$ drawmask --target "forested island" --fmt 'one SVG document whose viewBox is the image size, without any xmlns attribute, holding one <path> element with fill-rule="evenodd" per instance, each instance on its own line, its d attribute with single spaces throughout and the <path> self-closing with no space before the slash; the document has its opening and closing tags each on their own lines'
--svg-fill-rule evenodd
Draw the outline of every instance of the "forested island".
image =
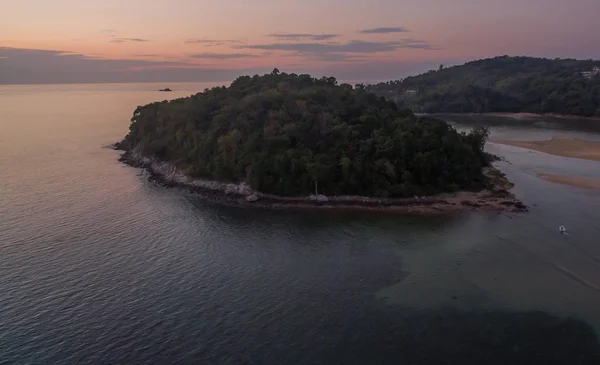
<svg viewBox="0 0 600 365">
<path fill-rule="evenodd" d="M 401 108 L 394 102 L 370 92 L 361 85 L 338 84 L 335 78 L 314 78 L 309 75 L 285 74 L 276 69 L 271 74 L 238 77 L 229 87 L 215 87 L 185 98 L 152 103 L 136 109 L 131 120 L 129 133 L 116 147 L 126 151 L 121 160 L 133 165 L 146 167 L 164 182 L 188 186 L 202 192 L 219 191 L 228 195 L 228 201 L 261 202 L 271 205 L 368 206 L 372 207 L 411 206 L 426 206 L 434 210 L 456 210 L 462 207 L 508 210 L 523 210 L 524 206 L 501 186 L 508 182 L 490 166 L 491 156 L 483 152 L 488 133 L 485 128 L 475 129 L 469 133 L 460 133 L 444 121 L 430 117 L 418 117 L 410 110 Z"/>
<path fill-rule="evenodd" d="M 410 108 L 417 113 L 515 113 L 556 114 L 589 117 L 600 116 L 600 61 L 564 59 L 551 59 L 503 56 L 470 62 L 463 65 L 445 68 L 442 64 L 438 69 L 413 77 L 367 86 L 368 90 L 395 101 L 402 107 Z"/>
</svg>

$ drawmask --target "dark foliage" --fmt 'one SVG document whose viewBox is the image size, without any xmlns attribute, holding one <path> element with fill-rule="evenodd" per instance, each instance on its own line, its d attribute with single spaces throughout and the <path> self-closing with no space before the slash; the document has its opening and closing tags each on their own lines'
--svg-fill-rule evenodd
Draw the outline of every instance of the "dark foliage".
<svg viewBox="0 0 600 365">
<path fill-rule="evenodd" d="M 546 113 L 588 116 L 600 116 L 600 73 L 594 76 L 583 74 L 600 66 L 600 61 L 563 59 L 552 60 L 539 58 L 504 56 L 470 62 L 464 65 L 430 71 L 421 75 L 400 80 L 368 86 L 368 90 L 397 101 L 401 106 L 412 108 L 416 112 L 436 113 L 489 112 L 515 112 Z"/>
<path fill-rule="evenodd" d="M 186 98 L 154 103 L 135 109 L 129 133 L 121 145 L 126 148 L 173 163 L 193 177 L 235 182 L 246 181 L 256 190 L 281 195 L 301 195 L 314 192 L 316 181 L 319 193 L 392 197 L 425 195 L 462 189 L 480 189 L 483 184 L 482 167 L 488 163 L 483 149 L 488 130 L 478 129 L 468 134 L 459 133 L 443 121 L 429 117 L 418 118 L 409 110 L 401 109 L 394 103 L 367 91 L 347 84 L 338 85 L 334 78 L 315 79 L 307 75 L 286 74 L 275 70 L 270 75 L 238 77 L 230 87 L 216 87 Z"/>
</svg>

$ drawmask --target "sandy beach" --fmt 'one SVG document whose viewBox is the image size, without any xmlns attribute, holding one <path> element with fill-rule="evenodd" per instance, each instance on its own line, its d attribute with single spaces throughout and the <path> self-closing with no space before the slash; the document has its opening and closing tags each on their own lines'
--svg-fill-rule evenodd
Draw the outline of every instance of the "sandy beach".
<svg viewBox="0 0 600 365">
<path fill-rule="evenodd" d="M 568 157 L 596 161 L 600 161 L 600 143 L 571 138 L 561 137 L 553 137 L 553 139 L 541 141 L 515 141 L 495 139 L 490 139 L 490 142 L 514 146 L 542 152 L 558 156 Z"/>
<path fill-rule="evenodd" d="M 489 113 L 472 113 L 472 115 L 477 115 L 495 117 L 509 118 L 516 119 L 538 119 L 543 118 L 566 119 L 575 119 L 595 121 L 600 121 L 600 117 L 586 117 L 578 115 L 552 114 L 541 114 L 522 112 L 513 113 L 499 112 L 491 112 Z"/>
<path fill-rule="evenodd" d="M 600 189 L 600 179 L 566 175 L 541 173 L 537 175 L 544 180 L 560 184 L 591 189 Z"/>
<path fill-rule="evenodd" d="M 553 155 L 581 159 L 595 161 L 600 161 L 600 143 L 571 138 L 561 137 L 553 137 L 552 139 L 541 141 L 515 141 L 491 139 L 490 142 L 514 146 L 542 152 Z M 565 185 L 593 189 L 600 189 L 600 179 L 577 176 L 555 174 L 539 173 L 537 176 L 547 181 Z"/>
</svg>

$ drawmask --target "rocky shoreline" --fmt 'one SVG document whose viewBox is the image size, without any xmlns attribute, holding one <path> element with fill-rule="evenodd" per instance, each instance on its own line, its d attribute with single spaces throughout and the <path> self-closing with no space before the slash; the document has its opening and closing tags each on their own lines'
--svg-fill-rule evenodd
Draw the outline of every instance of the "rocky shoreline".
<svg viewBox="0 0 600 365">
<path fill-rule="evenodd" d="M 187 189 L 208 201 L 226 205 L 245 206 L 274 209 L 326 209 L 372 211 L 384 211 L 408 213 L 437 214 L 478 210 L 519 213 L 528 211 L 527 207 L 508 191 L 510 184 L 497 169 L 490 169 L 490 189 L 479 192 L 469 192 L 465 191 L 424 197 L 405 198 L 401 199 L 395 198 L 391 199 L 356 196 L 332 196 L 314 195 L 299 197 L 285 197 L 267 194 L 255 191 L 248 185 L 244 183 L 234 184 L 208 180 L 190 178 L 170 163 L 139 155 L 138 153 L 124 149 L 117 143 L 110 147 L 122 151 L 119 161 L 136 168 L 142 168 L 149 172 L 149 180 L 157 184 L 167 187 L 178 187 Z"/>
</svg>

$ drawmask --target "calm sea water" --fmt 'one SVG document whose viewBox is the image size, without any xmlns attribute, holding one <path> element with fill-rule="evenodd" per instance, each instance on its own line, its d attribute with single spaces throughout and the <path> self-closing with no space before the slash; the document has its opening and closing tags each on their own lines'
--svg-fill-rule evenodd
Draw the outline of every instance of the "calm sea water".
<svg viewBox="0 0 600 365">
<path fill-rule="evenodd" d="M 118 153 L 105 147 L 125 136 L 134 107 L 167 97 L 188 96 L 210 84 L 107 84 L 91 85 L 0 86 L 0 364 L 551 364 L 600 364 L 598 338 L 600 324 L 600 192 L 548 183 L 536 177 L 537 172 L 564 173 L 600 177 L 600 164 L 490 144 L 488 149 L 507 158 L 499 165 L 516 185 L 515 192 L 532 210 L 526 215 L 471 213 L 448 217 L 421 217 L 312 212 L 271 212 L 213 206 L 186 192 L 151 185 L 141 171 L 117 163 Z M 565 135 L 600 139 L 596 124 L 549 121 L 525 122 L 485 120 L 501 138 L 528 139 Z M 451 119 L 460 129 L 483 121 Z M 565 225 L 572 236 L 559 235 L 557 226 Z M 164 86 L 176 90 L 170 94 L 156 92 Z"/>
</svg>

